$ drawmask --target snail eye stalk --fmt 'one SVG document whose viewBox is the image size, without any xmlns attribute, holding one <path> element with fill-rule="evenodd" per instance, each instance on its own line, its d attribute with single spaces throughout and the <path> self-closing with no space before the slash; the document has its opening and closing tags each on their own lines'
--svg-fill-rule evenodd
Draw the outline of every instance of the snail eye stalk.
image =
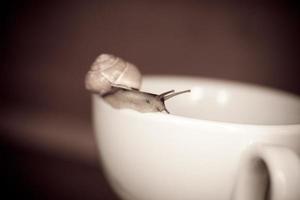
<svg viewBox="0 0 300 200">
<path fill-rule="evenodd" d="M 163 96 L 164 101 L 165 100 L 167 100 L 175 96 L 185 93 L 191 92 L 191 90 L 186 90 L 182 91 L 170 94 L 171 95 Z M 167 93 L 168 94 L 171 92 Z"/>
</svg>

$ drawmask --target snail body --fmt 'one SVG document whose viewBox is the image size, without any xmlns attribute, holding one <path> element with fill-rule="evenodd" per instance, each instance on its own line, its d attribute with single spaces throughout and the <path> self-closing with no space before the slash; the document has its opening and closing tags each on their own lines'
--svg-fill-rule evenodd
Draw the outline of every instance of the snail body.
<svg viewBox="0 0 300 200">
<path fill-rule="evenodd" d="M 92 65 L 90 70 L 87 74 L 85 79 L 86 87 L 90 91 L 98 93 L 102 95 L 111 91 L 113 87 L 117 87 L 129 89 L 140 89 L 142 77 L 140 72 L 136 66 L 122 59 L 112 55 L 106 54 L 100 54 Z"/>
<path fill-rule="evenodd" d="M 190 92 L 190 90 L 181 91 L 181 92 L 174 93 L 174 90 L 168 91 L 158 95 L 146 92 L 135 90 L 131 90 L 120 88 L 115 88 L 112 92 L 105 95 L 103 95 L 104 100 L 109 103 L 112 107 L 119 109 L 125 108 L 129 108 L 143 113 L 150 112 L 161 112 L 165 111 L 165 112 L 169 113 L 165 105 L 165 100 L 166 100 L 173 97 L 183 93 Z"/>
</svg>

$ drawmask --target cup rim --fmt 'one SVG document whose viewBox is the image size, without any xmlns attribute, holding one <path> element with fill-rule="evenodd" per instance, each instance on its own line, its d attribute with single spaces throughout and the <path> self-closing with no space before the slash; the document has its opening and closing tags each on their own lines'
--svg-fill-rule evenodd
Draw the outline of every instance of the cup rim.
<svg viewBox="0 0 300 200">
<path fill-rule="evenodd" d="M 300 126 L 300 123 L 290 124 L 265 124 L 245 123 L 233 122 L 221 121 L 205 119 L 193 118 L 184 116 L 168 114 L 164 113 L 141 113 L 137 111 L 130 109 L 121 109 L 119 110 L 110 106 L 108 106 L 112 109 L 124 114 L 133 115 L 139 114 L 139 118 L 151 119 L 155 120 L 155 118 L 159 117 L 163 120 L 172 121 L 178 122 L 179 121 L 183 123 L 194 124 L 198 124 L 207 125 L 227 127 L 234 128 L 257 128 L 270 129 L 283 130 L 284 132 L 288 129 L 299 130 Z M 201 80 L 210 82 L 219 83 L 233 84 L 239 87 L 248 87 L 252 88 L 266 91 L 270 92 L 274 92 L 283 95 L 287 95 L 300 101 L 300 96 L 286 91 L 266 86 L 262 85 L 232 80 L 223 79 L 206 77 L 185 75 L 165 75 L 147 74 L 149 75 L 144 75 L 143 79 L 156 79 L 160 78 L 167 79 L 174 79 L 176 78 L 193 80 L 197 81 Z M 97 95 L 95 95 L 97 99 L 101 99 L 102 102 L 109 105 Z"/>
</svg>

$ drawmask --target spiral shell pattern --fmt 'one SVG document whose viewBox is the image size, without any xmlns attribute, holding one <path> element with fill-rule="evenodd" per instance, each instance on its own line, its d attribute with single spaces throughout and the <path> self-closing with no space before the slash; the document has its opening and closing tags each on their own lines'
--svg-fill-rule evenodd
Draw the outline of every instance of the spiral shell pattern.
<svg viewBox="0 0 300 200">
<path fill-rule="evenodd" d="M 140 89 L 142 77 L 140 71 L 135 65 L 115 56 L 107 54 L 101 54 L 97 58 L 92 65 L 90 70 L 86 76 L 86 88 L 91 91 L 99 93 L 102 95 L 108 92 L 112 89 L 112 86 L 130 89 L 131 88 Z"/>
</svg>

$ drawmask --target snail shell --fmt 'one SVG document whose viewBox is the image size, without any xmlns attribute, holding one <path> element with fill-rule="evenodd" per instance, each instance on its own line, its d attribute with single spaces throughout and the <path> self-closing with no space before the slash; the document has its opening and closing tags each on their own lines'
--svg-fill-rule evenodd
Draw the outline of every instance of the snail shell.
<svg viewBox="0 0 300 200">
<path fill-rule="evenodd" d="M 87 89 L 101 94 L 102 95 L 107 93 L 111 91 L 113 87 L 118 87 L 128 89 L 135 89 L 139 90 L 141 85 L 142 80 L 142 76 L 140 72 L 136 66 L 122 59 L 112 55 L 106 54 L 100 54 L 92 65 L 90 70 L 87 74 L 85 83 Z"/>
</svg>

